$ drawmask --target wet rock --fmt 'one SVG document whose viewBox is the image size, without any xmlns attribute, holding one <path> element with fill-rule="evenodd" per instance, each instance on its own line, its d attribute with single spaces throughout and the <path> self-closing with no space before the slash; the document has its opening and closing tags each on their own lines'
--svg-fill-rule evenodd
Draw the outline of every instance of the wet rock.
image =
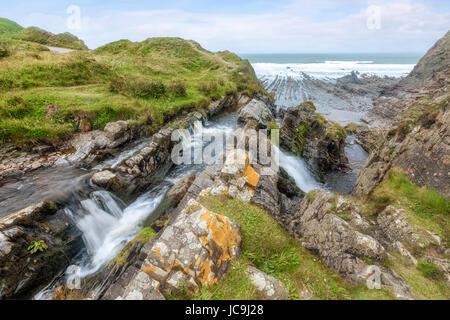
<svg viewBox="0 0 450 320">
<path fill-rule="evenodd" d="M 112 180 L 116 178 L 116 175 L 110 171 L 109 170 L 105 170 L 94 174 L 92 177 L 92 182 L 97 185 L 101 187 L 106 188 L 112 181 Z"/>
<path fill-rule="evenodd" d="M 290 108 L 286 111 L 282 122 L 280 134 L 281 142 L 281 146 L 305 158 L 319 174 L 339 170 L 344 171 L 348 170 L 348 160 L 345 154 L 345 144 L 346 134 L 343 128 L 338 125 L 327 120 L 315 112 L 315 107 L 312 102 L 305 102 L 298 106 Z"/>
<path fill-rule="evenodd" d="M 238 122 L 244 123 L 244 124 L 251 120 L 255 120 L 258 124 L 258 128 L 264 129 L 270 127 L 270 122 L 273 118 L 271 111 L 266 104 L 266 103 L 257 99 L 253 99 L 253 100 L 240 110 L 238 116 Z"/>
<path fill-rule="evenodd" d="M 259 292 L 263 295 L 265 299 L 270 300 L 289 300 L 289 292 L 281 281 L 273 277 L 268 275 L 257 269 L 250 266 L 246 269 L 252 283 Z"/>
<path fill-rule="evenodd" d="M 121 182 L 126 185 L 132 185 L 139 189 L 143 189 L 151 183 L 147 178 L 155 175 L 157 171 L 163 168 L 169 169 L 174 164 L 171 160 L 171 152 L 174 144 L 171 139 L 172 129 L 163 129 L 153 135 L 149 144 L 134 155 L 121 162 L 114 170 Z"/>
<path fill-rule="evenodd" d="M 23 298 L 29 298 L 61 272 L 68 265 L 69 259 L 75 254 L 75 249 L 79 244 L 80 236 L 66 216 L 62 213 L 58 212 L 55 203 L 44 201 L 0 219 L 0 299 Z M 32 253 L 29 248 L 33 241 L 43 241 L 42 249 Z"/>
<path fill-rule="evenodd" d="M 181 201 L 185 196 L 195 179 L 195 175 L 188 175 L 190 176 L 186 177 L 177 183 L 171 188 L 169 190 L 166 195 L 166 196 L 169 200 L 168 208 L 175 208 Z"/>
</svg>

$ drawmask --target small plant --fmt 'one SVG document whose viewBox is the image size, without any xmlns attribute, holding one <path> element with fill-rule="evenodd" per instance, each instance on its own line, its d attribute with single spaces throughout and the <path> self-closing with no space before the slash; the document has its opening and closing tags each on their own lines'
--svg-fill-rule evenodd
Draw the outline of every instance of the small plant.
<svg viewBox="0 0 450 320">
<path fill-rule="evenodd" d="M 42 252 L 47 249 L 48 249 L 48 245 L 46 244 L 44 240 L 39 240 L 37 241 L 32 241 L 28 247 L 27 250 L 32 254 L 36 253 L 38 251 Z"/>
</svg>

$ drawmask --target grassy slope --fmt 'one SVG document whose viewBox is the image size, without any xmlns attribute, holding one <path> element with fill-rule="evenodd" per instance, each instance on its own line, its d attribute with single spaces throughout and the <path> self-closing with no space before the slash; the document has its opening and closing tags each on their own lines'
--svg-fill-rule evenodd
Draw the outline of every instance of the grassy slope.
<svg viewBox="0 0 450 320">
<path fill-rule="evenodd" d="M 152 38 L 137 44 L 127 41 L 119 41 L 102 47 L 93 52 L 77 52 L 61 55 L 46 51 L 44 47 L 38 44 L 7 38 L 2 41 L 12 51 L 11 55 L 0 59 L 0 143 L 11 142 L 20 145 L 41 142 L 58 143 L 77 131 L 77 119 L 81 118 L 89 122 L 96 129 L 102 129 L 107 122 L 122 119 L 130 119 L 143 122 L 151 121 L 153 130 L 164 125 L 169 120 L 182 112 L 205 107 L 213 100 L 227 94 L 232 94 L 238 91 L 252 94 L 262 89 L 249 63 L 230 53 L 214 54 L 203 49 L 196 43 L 174 38 Z M 50 104 L 55 104 L 59 111 L 51 116 L 46 116 L 46 107 Z"/>
<path fill-rule="evenodd" d="M 386 206 L 391 205 L 398 208 L 404 209 L 409 223 L 419 234 L 423 229 L 432 231 L 441 237 L 443 244 L 448 247 L 450 243 L 450 202 L 434 191 L 421 188 L 410 182 L 402 171 L 398 169 L 394 169 L 389 173 L 389 177 L 374 190 L 368 197 L 364 206 L 365 212 L 370 218 L 375 218 L 377 214 L 383 210 Z M 450 289 L 445 280 L 434 265 L 427 263 L 423 261 L 419 261 L 419 266 L 415 267 L 405 258 L 396 253 L 392 253 L 393 259 L 387 262 L 389 267 L 396 271 L 410 286 L 415 297 L 428 300 L 433 299 L 450 299 Z"/>
<path fill-rule="evenodd" d="M 239 224 L 243 238 L 242 247 L 242 257 L 234 263 L 233 268 L 219 284 L 211 287 L 203 287 L 193 296 L 183 293 L 168 298 L 173 299 L 237 299 L 252 300 L 261 298 L 252 285 L 245 271 L 247 266 L 251 265 L 281 280 L 289 290 L 291 299 L 302 299 L 301 291 L 312 293 L 314 299 L 393 299 L 388 292 L 381 290 L 369 290 L 364 287 L 352 287 L 348 285 L 336 274 L 326 269 L 318 259 L 302 247 L 279 226 L 268 213 L 256 206 L 222 196 L 220 197 L 209 196 L 201 200 L 202 204 L 212 211 L 229 217 Z"/>
<path fill-rule="evenodd" d="M 5 33 L 17 32 L 23 29 L 20 25 L 15 22 L 5 18 L 1 18 L 0 16 L 0 34 Z"/>
</svg>

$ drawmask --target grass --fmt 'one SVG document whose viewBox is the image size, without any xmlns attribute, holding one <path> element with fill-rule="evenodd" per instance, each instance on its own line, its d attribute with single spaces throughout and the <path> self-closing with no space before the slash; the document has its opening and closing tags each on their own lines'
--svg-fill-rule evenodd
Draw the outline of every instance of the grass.
<svg viewBox="0 0 450 320">
<path fill-rule="evenodd" d="M 1 18 L 0 16 L 0 34 L 5 33 L 10 33 L 17 32 L 23 29 L 20 25 L 15 22 L 5 18 Z"/>
<path fill-rule="evenodd" d="M 375 215 L 389 205 L 405 210 L 409 222 L 413 227 L 426 229 L 436 233 L 443 239 L 444 244 L 448 246 L 450 242 L 450 202 L 436 192 L 425 188 L 421 188 L 411 182 L 400 169 L 394 169 L 389 172 L 388 178 L 382 183 L 369 195 L 365 205 L 365 211 L 371 215 Z"/>
<path fill-rule="evenodd" d="M 434 265 L 421 261 L 417 267 L 412 266 L 405 258 L 396 253 L 392 253 L 393 259 L 390 263 L 390 267 L 404 279 L 411 288 L 412 293 L 416 299 L 425 300 L 450 300 L 450 288 L 440 276 L 435 277 L 440 273 Z"/>
<path fill-rule="evenodd" d="M 180 114 L 195 110 L 203 111 L 209 103 L 226 95 L 233 95 L 238 92 L 247 94 L 251 96 L 258 92 L 265 92 L 248 62 L 231 53 L 215 54 L 204 49 L 197 43 L 177 38 L 151 38 L 139 43 L 126 40 L 117 41 L 99 48 L 93 52 L 81 51 L 61 55 L 49 52 L 47 48 L 39 44 L 10 38 L 0 38 L 7 51 L 4 58 L 0 58 L 0 143 L 13 143 L 19 146 L 25 146 L 42 142 L 56 144 L 63 142 L 79 129 L 79 120 L 88 121 L 93 129 L 103 129 L 107 122 L 118 120 L 133 120 L 143 123 L 151 123 L 151 131 L 165 125 Z M 58 112 L 52 117 L 46 116 L 45 107 L 52 103 L 57 106 Z"/>
<path fill-rule="evenodd" d="M 209 196 L 199 200 L 203 205 L 214 212 L 229 217 L 240 225 L 242 236 L 242 256 L 234 263 L 232 268 L 224 279 L 217 285 L 210 287 L 203 287 L 193 295 L 189 295 L 185 292 L 167 298 L 176 299 L 228 299 L 233 300 L 237 299 L 250 300 L 262 298 L 252 285 L 246 273 L 247 266 L 251 265 L 282 281 L 289 290 L 291 299 L 302 299 L 302 292 L 311 292 L 315 299 L 393 299 L 388 292 L 381 290 L 369 290 L 364 287 L 352 287 L 348 285 L 336 274 L 326 269 L 316 257 L 304 249 L 277 224 L 270 215 L 260 208 L 254 205 L 231 199 L 225 196 Z"/>
</svg>

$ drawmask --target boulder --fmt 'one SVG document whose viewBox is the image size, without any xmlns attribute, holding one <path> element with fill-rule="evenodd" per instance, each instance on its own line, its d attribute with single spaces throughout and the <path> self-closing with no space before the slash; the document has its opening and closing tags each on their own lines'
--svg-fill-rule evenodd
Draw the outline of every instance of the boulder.
<svg viewBox="0 0 450 320">
<path fill-rule="evenodd" d="M 156 291 L 168 294 L 173 294 L 186 288 L 195 291 L 200 286 L 207 286 L 215 284 L 224 277 L 234 261 L 239 257 L 241 238 L 238 225 L 229 218 L 216 214 L 203 207 L 197 202 L 191 199 L 186 206 L 156 238 L 145 245 L 139 255 L 144 258 L 138 270 L 133 270 L 134 266 L 130 266 L 127 271 L 121 273 L 120 277 L 107 290 L 103 297 L 107 299 L 125 298 L 132 299 L 153 299 L 162 297 Z M 145 288 L 150 289 L 148 293 Z"/>
<path fill-rule="evenodd" d="M 264 129 L 270 127 L 270 122 L 273 118 L 271 111 L 268 107 L 265 102 L 257 99 L 253 99 L 253 100 L 240 110 L 238 116 L 238 122 L 242 123 L 246 123 L 251 120 L 255 120 L 258 124 L 258 128 Z"/>
<path fill-rule="evenodd" d="M 320 174 L 338 170 L 345 171 L 349 169 L 348 160 L 345 154 L 345 144 L 346 134 L 344 129 L 337 124 L 327 120 L 315 112 L 315 107 L 312 102 L 307 101 L 296 107 L 289 108 L 285 113 L 281 126 L 280 136 L 281 140 L 281 146 L 305 158 L 316 171 Z"/>
<path fill-rule="evenodd" d="M 246 269 L 252 283 L 259 292 L 263 295 L 265 299 L 270 300 L 289 300 L 289 292 L 281 281 L 273 277 L 268 275 L 257 269 L 250 266 Z"/>
<path fill-rule="evenodd" d="M 116 178 L 116 175 L 110 171 L 109 170 L 105 170 L 100 172 L 95 173 L 92 177 L 92 182 L 97 185 L 104 188 L 111 184 L 112 180 Z"/>
</svg>

